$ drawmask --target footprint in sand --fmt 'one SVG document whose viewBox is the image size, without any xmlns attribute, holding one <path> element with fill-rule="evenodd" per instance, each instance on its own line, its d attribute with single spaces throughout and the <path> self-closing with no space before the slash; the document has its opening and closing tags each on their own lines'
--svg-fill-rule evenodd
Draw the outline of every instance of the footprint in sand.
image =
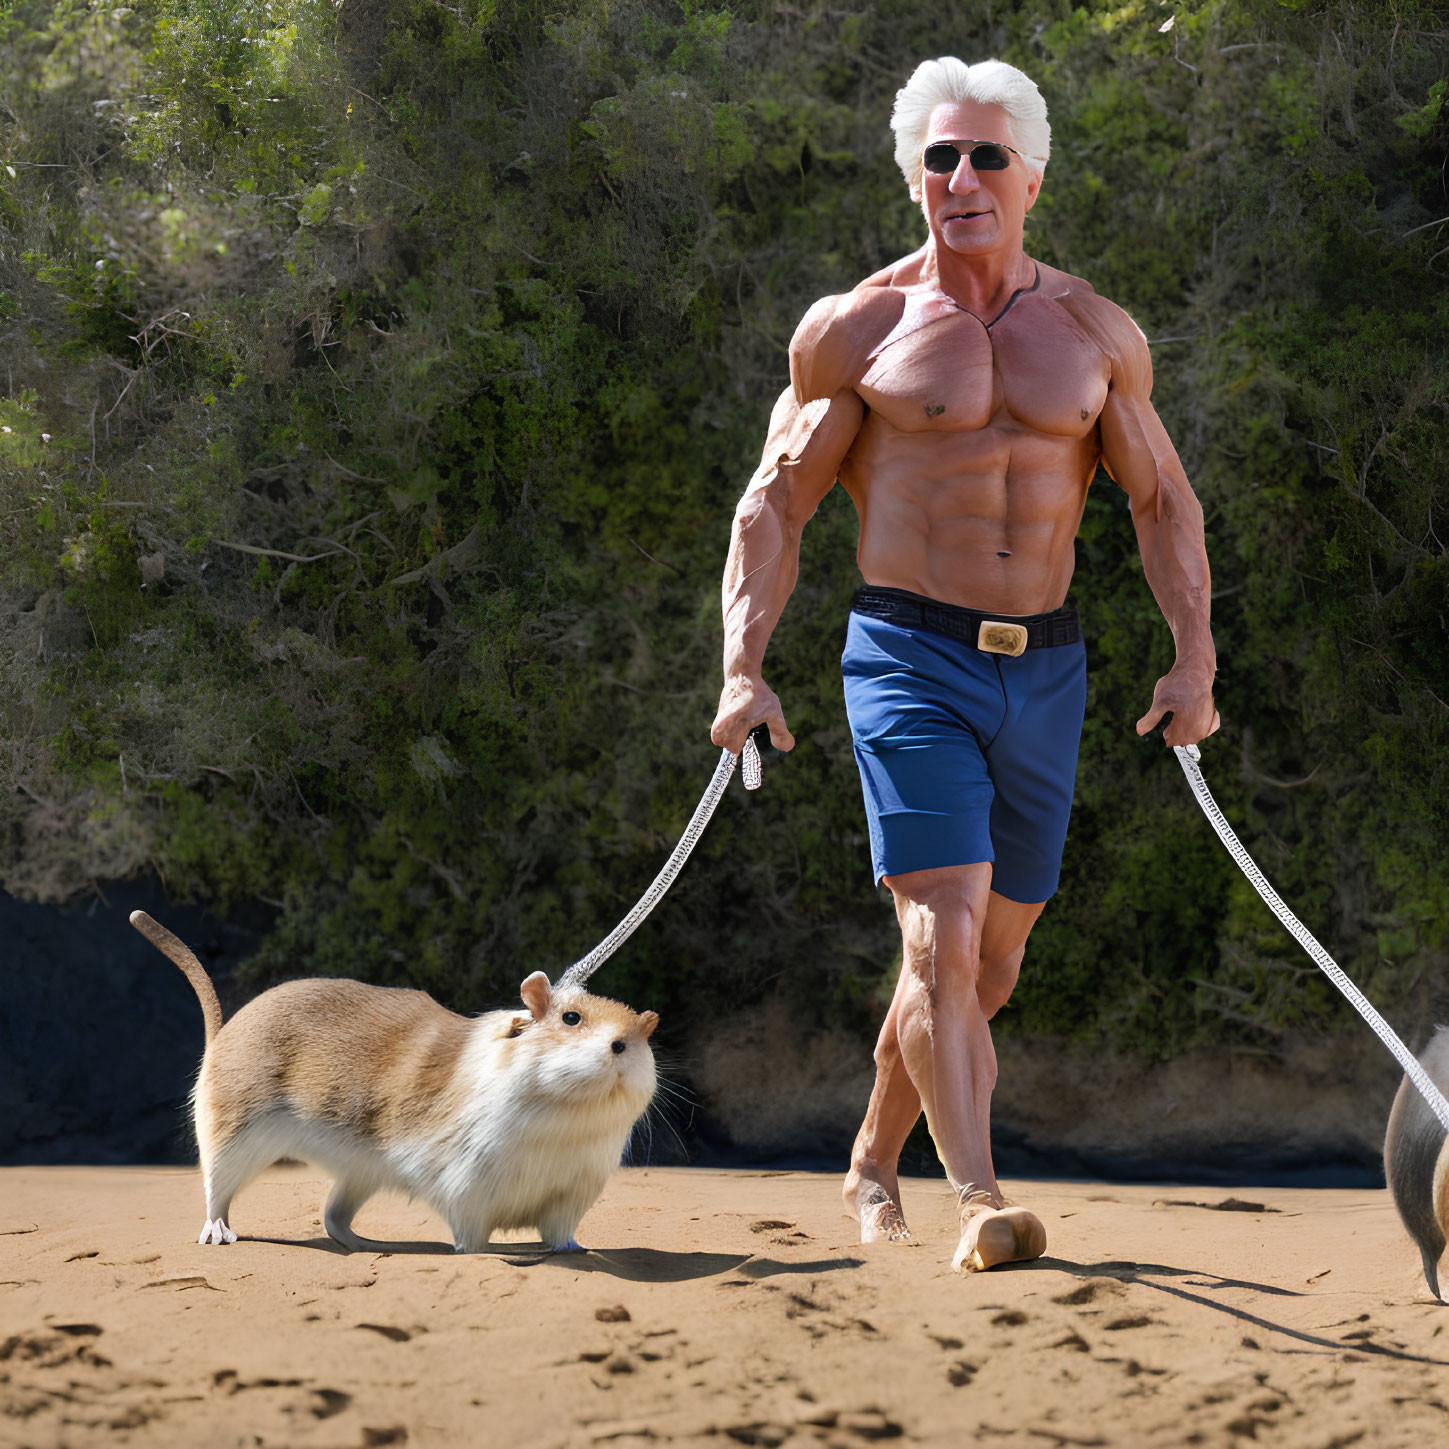
<svg viewBox="0 0 1449 1449">
<path fill-rule="evenodd" d="M 204 1276 L 192 1275 L 152 1280 L 139 1285 L 140 1289 L 169 1288 L 177 1292 L 198 1288 L 203 1288 L 213 1292 L 223 1292 L 227 1290 L 216 1288 Z"/>
<path fill-rule="evenodd" d="M 352 1396 L 345 1392 L 327 1388 L 310 1390 L 322 1400 L 321 1405 L 313 1407 L 311 1412 L 319 1420 L 327 1419 L 347 1409 L 352 1404 Z"/>
<path fill-rule="evenodd" d="M 596 1347 L 579 1351 L 574 1359 L 561 1361 L 565 1363 L 574 1361 L 594 1365 L 602 1365 L 606 1372 L 615 1375 L 638 1372 L 642 1366 L 673 1360 L 679 1350 L 688 1350 L 688 1342 L 679 1338 L 675 1329 L 651 1331 L 625 1344 L 612 1347 Z M 595 1386 L 608 1387 L 595 1378 Z"/>
<path fill-rule="evenodd" d="M 840 1430 L 866 1440 L 879 1440 L 901 1438 L 904 1433 L 904 1427 L 874 1406 L 859 1411 L 840 1415 L 835 1427 Z"/>
<path fill-rule="evenodd" d="M 904 1427 L 873 1406 L 854 1412 L 823 1411 L 803 1418 L 800 1423 L 818 1431 L 825 1430 L 867 1441 L 898 1439 L 904 1437 Z M 723 1435 L 737 1443 L 774 1449 L 793 1437 L 794 1427 L 771 1421 L 757 1421 L 750 1423 L 713 1427 L 705 1432 L 714 1435 Z M 839 1438 L 833 1438 L 827 1442 L 838 1444 L 850 1442 Z"/>
<path fill-rule="evenodd" d="M 0 1342 L 0 1361 L 16 1360 L 36 1369 L 53 1369 L 80 1364 L 95 1368 L 112 1367 L 111 1361 L 95 1351 L 92 1340 L 104 1331 L 97 1324 L 48 1325 L 45 1329 L 10 1336 Z"/>
<path fill-rule="evenodd" d="M 1125 1297 L 1126 1288 L 1119 1280 L 1105 1277 L 1088 1278 L 1066 1293 L 1052 1298 L 1053 1302 L 1059 1305 L 1074 1307 L 1100 1303 L 1104 1299 Z"/>
<path fill-rule="evenodd" d="M 111 1376 L 103 1372 L 114 1367 L 111 1360 L 97 1352 L 93 1344 L 104 1330 L 95 1323 L 50 1324 L 0 1338 L 0 1385 L 5 1389 L 0 1412 L 6 1421 L 42 1416 L 35 1423 L 43 1424 L 46 1413 L 60 1413 L 64 1421 L 71 1405 L 89 1410 L 98 1405 L 117 1417 L 88 1421 L 122 1429 L 138 1427 L 157 1415 L 152 1410 L 133 1407 L 117 1414 L 112 1403 L 116 1386 Z M 0 1431 L 0 1439 L 7 1443 L 13 1442 Z M 40 1443 L 38 1436 L 22 1442 Z"/>
<path fill-rule="evenodd" d="M 722 1434 L 735 1442 L 751 1446 L 759 1446 L 763 1449 L 777 1449 L 791 1437 L 793 1430 L 785 1425 L 769 1422 L 758 1421 L 723 1427 L 712 1427 L 705 1432 L 714 1435 Z"/>
<path fill-rule="evenodd" d="M 252 1380 L 242 1380 L 234 1369 L 221 1369 L 213 1372 L 212 1379 L 214 1386 L 232 1396 L 245 1391 L 304 1388 L 304 1381 L 299 1378 L 281 1378 L 265 1376 Z"/>
<path fill-rule="evenodd" d="M 798 1229 L 795 1222 L 775 1219 L 762 1219 L 750 1223 L 750 1231 L 755 1234 L 774 1233 L 779 1234 L 771 1238 L 772 1245 L 787 1246 L 797 1246 L 802 1243 L 811 1241 L 810 1235 Z"/>
</svg>

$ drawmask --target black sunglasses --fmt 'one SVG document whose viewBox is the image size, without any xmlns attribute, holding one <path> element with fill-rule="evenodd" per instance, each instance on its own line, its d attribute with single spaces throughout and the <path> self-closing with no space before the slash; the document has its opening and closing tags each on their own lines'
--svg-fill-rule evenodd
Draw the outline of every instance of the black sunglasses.
<svg viewBox="0 0 1449 1449">
<path fill-rule="evenodd" d="M 1010 164 L 1009 153 L 1020 156 L 1020 152 L 1002 143 L 957 140 L 936 142 L 926 147 L 923 156 L 924 169 L 934 174 L 953 174 L 959 165 L 965 147 L 970 147 L 968 155 L 973 169 L 977 171 L 1006 170 Z"/>
</svg>

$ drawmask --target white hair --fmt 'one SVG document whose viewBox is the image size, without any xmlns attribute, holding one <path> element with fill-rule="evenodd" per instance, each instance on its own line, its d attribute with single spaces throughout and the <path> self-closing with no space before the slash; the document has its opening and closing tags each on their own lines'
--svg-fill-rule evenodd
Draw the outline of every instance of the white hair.
<svg viewBox="0 0 1449 1449">
<path fill-rule="evenodd" d="M 1039 178 L 1050 155 L 1050 130 L 1046 105 L 1035 83 L 1019 69 L 992 58 L 969 66 L 953 56 L 921 62 L 896 96 L 890 124 L 895 136 L 895 158 L 909 186 L 913 201 L 921 198 L 922 153 L 931 115 L 937 105 L 969 102 L 998 105 L 1007 113 L 1011 143 L 1020 151 Z"/>
</svg>

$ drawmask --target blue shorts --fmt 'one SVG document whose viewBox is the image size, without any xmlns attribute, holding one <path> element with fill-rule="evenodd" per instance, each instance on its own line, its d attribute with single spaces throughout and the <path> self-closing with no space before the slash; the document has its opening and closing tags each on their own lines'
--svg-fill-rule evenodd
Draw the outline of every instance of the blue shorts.
<svg viewBox="0 0 1449 1449">
<path fill-rule="evenodd" d="M 1042 903 L 1056 891 L 1072 798 L 1086 691 L 1085 648 L 1081 642 L 1029 649 L 1017 657 L 981 652 L 968 642 L 920 627 L 907 627 L 852 610 L 842 662 L 847 710 L 863 787 L 875 877 L 978 862 L 994 862 L 992 890 L 1019 903 Z"/>
</svg>

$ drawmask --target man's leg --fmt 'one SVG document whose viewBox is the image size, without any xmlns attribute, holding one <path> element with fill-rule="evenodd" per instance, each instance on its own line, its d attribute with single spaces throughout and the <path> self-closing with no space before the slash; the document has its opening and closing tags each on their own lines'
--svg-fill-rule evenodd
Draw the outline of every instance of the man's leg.
<svg viewBox="0 0 1449 1449">
<path fill-rule="evenodd" d="M 903 937 L 903 967 L 876 1049 L 877 1078 L 865 1119 L 857 1137 L 843 1195 L 847 1209 L 860 1218 L 862 1241 L 909 1238 L 900 1205 L 896 1171 L 897 1157 L 924 1103 L 934 1139 L 954 1186 L 974 1189 L 966 1217 L 976 1218 L 982 1206 L 999 1207 L 1000 1197 L 989 1155 L 989 1100 L 995 1077 L 995 1059 L 986 1022 L 1005 1004 L 1015 984 L 1028 935 L 1043 905 L 1021 904 L 989 891 L 991 866 L 980 864 L 886 878 L 895 895 Z M 981 1245 L 972 1234 L 971 1252 L 994 1261 L 1021 1255 L 1020 1244 L 998 1242 L 1009 1224 L 996 1223 Z"/>
<path fill-rule="evenodd" d="M 952 1177 L 959 1194 L 962 1235 L 951 1265 L 958 1271 L 985 1269 L 1002 1262 L 1019 1261 L 1041 1256 L 1047 1243 L 1041 1222 L 1025 1208 L 1004 1205 L 993 1168 L 989 1182 L 963 1183 Z M 1027 936 L 1044 908 L 1044 903 L 1023 904 L 992 893 L 987 915 L 977 979 L 977 999 L 983 1019 L 988 1022 L 1009 998 L 1018 978 Z M 990 1161 L 990 1089 L 978 1098 L 980 1137 Z M 996 1057 L 988 1028 L 983 1034 L 990 1057 L 990 1081 L 993 1088 L 996 1080 Z"/>
<path fill-rule="evenodd" d="M 842 1191 L 847 1212 L 859 1218 L 862 1243 L 879 1240 L 904 1241 L 910 1238 L 901 1208 L 897 1172 L 898 1156 L 921 1111 L 921 1099 L 902 1061 L 897 1032 L 897 1021 L 906 993 L 907 970 L 904 963 L 875 1048 L 876 1078 L 866 1113 L 853 1147 L 850 1165 Z"/>
</svg>

